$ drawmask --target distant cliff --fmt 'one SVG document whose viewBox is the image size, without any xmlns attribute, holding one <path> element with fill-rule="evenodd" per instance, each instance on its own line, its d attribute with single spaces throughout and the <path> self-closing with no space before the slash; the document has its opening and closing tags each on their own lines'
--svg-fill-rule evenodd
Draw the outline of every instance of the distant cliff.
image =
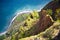
<svg viewBox="0 0 60 40">
<path fill-rule="evenodd" d="M 53 11 L 51 17 L 52 15 L 52 17 L 56 22 L 57 18 L 55 17 L 56 11 L 56 9 L 60 9 L 60 0 L 54 1 L 56 0 L 50 2 L 42 9 L 48 10 L 46 9 L 51 9 Z"/>
<path fill-rule="evenodd" d="M 60 8 L 60 0 L 58 1 L 52 1 L 47 4 L 43 9 L 52 9 L 54 11 L 58 8 Z"/>
</svg>

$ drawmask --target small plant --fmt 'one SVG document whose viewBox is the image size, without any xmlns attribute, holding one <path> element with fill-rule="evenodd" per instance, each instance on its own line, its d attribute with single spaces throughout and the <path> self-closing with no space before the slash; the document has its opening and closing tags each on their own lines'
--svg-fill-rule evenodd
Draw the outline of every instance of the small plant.
<svg viewBox="0 0 60 40">
<path fill-rule="evenodd" d="M 52 15 L 52 9 L 47 9 L 47 13 L 50 15 Z"/>
</svg>

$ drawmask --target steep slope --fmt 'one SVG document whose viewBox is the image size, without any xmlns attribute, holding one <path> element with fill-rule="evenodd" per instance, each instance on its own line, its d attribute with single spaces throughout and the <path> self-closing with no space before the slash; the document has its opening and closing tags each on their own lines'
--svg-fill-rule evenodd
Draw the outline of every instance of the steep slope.
<svg viewBox="0 0 60 40">
<path fill-rule="evenodd" d="M 55 22 L 54 24 L 43 32 L 42 32 L 37 35 L 24 38 L 18 40 L 55 40 L 53 38 L 57 36 L 59 33 L 60 27 L 60 23 L 59 22 Z M 60 39 L 56 39 L 56 40 L 60 40 Z"/>
<path fill-rule="evenodd" d="M 5 35 L 5 36 L 4 40 L 60 40 L 59 38 L 60 36 L 59 37 L 60 33 L 60 0 L 56 1 L 52 1 L 45 6 L 40 12 L 34 11 L 27 15 L 26 13 L 24 17 L 22 16 L 21 15 L 17 17 L 14 21 L 12 25 L 13 25 L 10 29 Z M 22 21 L 21 19 L 22 17 Z M 24 18 L 25 18 L 25 19 L 24 20 Z"/>
<path fill-rule="evenodd" d="M 21 23 L 23 25 L 19 25 L 21 26 L 17 29 L 18 31 L 17 32 L 13 31 L 16 29 L 13 27 L 15 29 L 11 31 L 16 33 L 14 34 L 13 34 L 5 38 L 7 39 L 4 40 L 18 40 L 22 38 L 29 37 L 30 36 L 40 34 L 38 33 L 42 32 L 48 28 L 53 24 L 53 19 L 48 15 L 46 10 L 42 10 L 40 14 L 40 16 L 39 18 L 38 12 L 34 11 L 33 10 L 32 14 L 30 14 L 26 20 Z M 18 26 L 17 25 L 17 27 L 18 27 Z M 7 35 L 6 34 L 6 36 L 7 36 Z"/>
<path fill-rule="evenodd" d="M 56 9 L 60 9 L 60 0 L 54 0 L 50 2 L 42 9 L 48 10 L 46 9 L 51 9 L 52 11 L 52 15 L 51 15 L 54 20 L 56 21 L 57 20 L 56 13 Z"/>
</svg>

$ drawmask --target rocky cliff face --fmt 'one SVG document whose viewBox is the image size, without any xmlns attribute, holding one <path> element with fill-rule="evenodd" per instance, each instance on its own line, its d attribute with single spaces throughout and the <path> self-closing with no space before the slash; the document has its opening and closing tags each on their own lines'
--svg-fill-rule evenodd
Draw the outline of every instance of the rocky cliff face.
<svg viewBox="0 0 60 40">
<path fill-rule="evenodd" d="M 56 9 L 59 9 L 60 7 L 60 0 L 56 1 L 53 1 L 47 4 L 40 12 L 36 12 L 34 11 L 29 15 L 27 16 L 26 20 L 22 21 L 24 22 L 19 23 L 19 24 L 15 22 L 17 25 L 12 26 L 12 29 L 14 30 L 9 29 L 11 30 L 8 30 L 12 32 L 8 32 L 5 36 L 6 36 L 4 40 L 60 40 L 59 37 L 60 39 L 60 22 L 54 21 L 55 20 L 54 16 L 55 18 Z M 51 9 L 53 13 L 51 14 L 53 15 L 49 15 L 48 11 L 47 13 L 47 9 Z M 20 17 L 18 17 L 19 19 L 20 22 Z M 22 17 L 21 16 L 21 18 L 22 18 Z M 15 27 L 14 28 L 14 26 L 15 26 Z M 19 29 L 16 29 L 17 28 Z M 17 31 L 16 32 L 16 30 L 17 30 Z"/>
<path fill-rule="evenodd" d="M 56 1 L 52 1 L 47 4 L 43 9 L 52 9 L 54 11 L 58 8 L 60 8 L 60 0 Z"/>
<path fill-rule="evenodd" d="M 44 31 L 36 35 L 24 38 L 18 40 L 60 40 L 60 36 L 59 38 L 60 34 L 59 36 L 60 32 L 60 23 L 59 22 L 55 22 L 54 24 Z"/>
<path fill-rule="evenodd" d="M 30 19 L 30 17 L 27 19 L 28 23 L 29 23 L 29 26 L 25 25 L 24 26 L 22 25 L 22 26 L 21 25 L 19 31 L 16 32 L 15 34 L 12 35 L 11 38 L 10 38 L 10 36 L 6 40 L 8 39 L 8 40 L 14 39 L 14 40 L 18 40 L 22 38 L 29 37 L 30 36 L 36 35 L 46 30 L 46 29 L 48 29 L 50 26 L 53 25 L 54 22 L 53 22 L 53 19 L 51 18 L 51 16 L 49 16 L 46 10 L 41 10 L 41 12 L 40 12 L 40 16 L 38 20 L 35 21 L 35 17 L 34 20 L 33 19 Z M 30 23 L 30 20 L 31 20 L 32 23 Z M 30 25 L 30 24 L 32 24 Z M 29 20 L 28 19 L 29 19 Z M 32 20 L 33 20 L 33 21 Z M 24 23 L 23 23 L 24 24 Z M 27 28 L 27 29 L 26 29 Z M 10 39 L 9 38 L 10 38 Z"/>
<path fill-rule="evenodd" d="M 37 21 L 37 23 L 35 25 L 33 25 L 33 27 L 30 30 L 32 30 L 30 31 L 31 32 L 30 35 L 35 35 L 47 29 L 48 28 L 52 25 L 53 25 L 54 22 L 52 21 L 53 20 L 51 17 L 52 17 L 48 15 L 46 10 L 43 10 L 40 12 L 40 18 L 39 18 L 39 21 Z M 32 31 L 32 32 L 31 31 Z"/>
<path fill-rule="evenodd" d="M 57 18 L 55 16 L 56 12 L 57 11 L 55 10 L 60 8 L 60 0 L 56 1 L 55 0 L 50 2 L 42 9 L 48 10 L 46 9 L 51 9 L 53 11 L 51 17 L 52 15 L 52 17 L 56 22 Z"/>
</svg>

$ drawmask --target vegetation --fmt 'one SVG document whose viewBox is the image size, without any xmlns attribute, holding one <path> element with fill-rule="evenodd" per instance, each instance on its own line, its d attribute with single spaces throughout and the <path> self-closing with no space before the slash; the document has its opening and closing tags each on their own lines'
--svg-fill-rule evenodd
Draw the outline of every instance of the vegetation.
<svg viewBox="0 0 60 40">
<path fill-rule="evenodd" d="M 54 0 L 52 1 L 58 2 L 60 0 Z"/>
<path fill-rule="evenodd" d="M 50 15 L 52 15 L 52 11 L 53 13 L 52 9 L 47 9 L 47 13 Z"/>
<path fill-rule="evenodd" d="M 47 13 L 49 13 L 47 14 L 47 19 L 48 19 L 48 21 L 44 20 L 43 23 L 38 24 L 41 20 L 40 20 L 40 15 L 39 15 L 39 12 L 36 11 L 36 10 L 34 10 L 31 13 L 23 13 L 24 14 L 18 15 L 17 18 L 14 20 L 14 22 L 12 23 L 11 27 L 5 35 L 0 36 L 0 40 L 53 40 L 53 38 L 55 38 L 58 34 L 60 29 L 60 8 L 57 8 L 55 10 L 51 8 L 47 8 L 46 12 L 47 11 Z M 43 26 L 41 25 L 41 27 L 43 27 L 44 30 L 44 27 L 48 24 L 47 22 L 49 22 L 49 24 L 51 23 L 49 22 L 50 19 L 49 19 L 49 17 L 51 18 L 52 17 L 52 19 L 57 19 L 55 21 L 53 20 L 54 21 L 53 24 L 51 26 L 48 25 L 48 28 L 45 29 L 43 32 L 41 28 L 40 31 L 39 31 L 39 27 L 38 27 L 40 24 L 44 24 L 45 22 L 44 21 L 46 21 L 46 23 L 45 26 L 44 25 Z M 44 17 L 42 17 L 46 19 L 45 17 L 46 17 L 46 15 L 45 15 L 45 11 L 43 12 L 42 13 L 44 13 L 42 14 Z M 53 0 L 55 3 L 58 3 L 59 0 Z M 36 32 L 39 31 L 39 33 Z M 48 14 L 50 15 L 48 16 Z M 53 13 L 55 13 L 53 14 Z M 54 18 L 54 17 L 56 17 Z M 53 6 L 53 5 L 52 5 Z M 55 6 L 55 5 L 54 5 Z M 41 12 L 40 12 L 41 13 Z M 43 14 L 44 14 L 44 15 Z M 42 18 L 41 19 L 42 19 Z M 37 25 L 38 24 L 38 25 Z M 41 31 L 41 32 L 40 32 Z"/>
<path fill-rule="evenodd" d="M 5 39 L 5 35 L 1 35 L 3 36 L 0 36 L 0 40 L 1 40 Z"/>
<path fill-rule="evenodd" d="M 29 17 L 25 20 L 23 25 L 19 27 L 21 28 L 19 29 L 21 36 L 20 37 L 22 38 L 28 36 L 29 36 L 31 35 L 26 32 L 26 31 L 30 29 L 32 26 L 33 28 L 34 23 L 38 18 L 39 17 L 37 12 L 35 11 L 33 11 L 30 16 L 27 16 Z M 31 18 L 32 15 L 33 18 Z M 27 33 L 27 34 L 26 35 L 26 33 Z"/>
<path fill-rule="evenodd" d="M 34 36 L 32 35 L 32 32 L 34 34 L 34 31 L 38 27 L 34 28 L 34 26 L 33 25 L 37 22 L 39 18 L 38 12 L 34 10 L 34 11 L 32 11 L 30 15 L 28 14 L 26 15 L 25 14 L 16 18 L 17 21 L 22 21 L 20 26 L 19 26 L 18 31 L 15 32 L 14 30 L 10 32 L 7 39 L 7 35 L 5 36 L 0 37 L 1 40 L 5 39 L 5 40 L 24 40 L 25 39 L 27 40 L 27 39 L 30 39 L 30 37 L 29 36 L 33 36 L 31 37 L 32 38 L 32 40 L 34 39 L 39 39 L 40 40 L 40 36 L 42 39 L 41 40 L 43 39 L 44 40 L 46 38 L 46 40 L 52 40 L 52 38 L 54 38 L 55 37 L 55 34 L 52 33 L 55 32 L 57 30 L 53 29 L 53 27 L 56 27 L 57 24 L 55 26 L 53 26 L 50 28 L 44 31 L 45 31 L 38 34 L 38 35 Z M 56 9 L 56 14 L 55 15 L 57 17 L 57 20 L 60 20 L 58 15 L 59 15 L 60 9 Z M 49 13 L 49 15 L 52 15 L 52 10 L 51 9 L 47 9 L 47 13 Z M 29 38 L 25 38 L 25 37 L 29 37 Z M 11 32 L 13 33 L 10 35 Z M 24 19 L 24 16 L 25 16 L 25 19 Z M 22 18 L 22 20 L 21 19 Z M 23 21 L 23 20 L 25 20 Z M 21 17 L 21 18 L 20 18 Z M 23 17 L 23 18 L 22 17 Z M 59 27 L 58 28 L 59 28 Z M 16 29 L 17 30 L 17 29 Z M 54 31 L 55 30 L 55 31 Z M 58 31 L 57 31 L 58 32 Z M 47 35 L 48 34 L 48 35 Z M 10 35 L 10 36 L 9 35 Z"/>
<path fill-rule="evenodd" d="M 57 20 L 60 20 L 60 8 L 56 9 L 56 14 Z"/>
<path fill-rule="evenodd" d="M 55 22 L 51 27 L 47 29 L 43 32 L 42 32 L 37 35 L 24 38 L 18 40 L 35 40 L 33 39 L 40 40 L 51 40 L 57 35 L 58 35 L 60 27 L 60 23 L 59 22 Z M 58 28 L 58 29 L 57 30 L 57 28 Z"/>
<path fill-rule="evenodd" d="M 24 14 L 18 15 L 18 17 L 14 20 L 17 22 L 21 22 L 25 20 L 25 18 L 26 20 L 29 14 L 27 13 L 28 14 Z"/>
<path fill-rule="evenodd" d="M 33 26 L 36 23 L 36 21 L 38 21 L 39 18 L 38 12 L 36 11 L 35 10 L 31 12 L 31 14 L 30 15 L 28 14 L 26 15 L 24 14 L 24 15 L 20 16 L 18 18 L 16 18 L 17 21 L 22 21 L 21 25 L 19 26 L 18 31 L 15 32 L 14 30 L 12 31 L 13 34 L 10 35 L 11 32 L 9 34 L 7 39 L 7 35 L 5 36 L 0 37 L 1 40 L 5 39 L 5 40 L 23 40 L 26 39 L 25 37 L 29 37 L 29 38 L 27 38 L 27 39 L 30 39 L 30 37 L 29 36 L 33 36 L 31 37 L 32 38 L 32 40 L 34 39 L 39 39 L 40 40 L 40 36 L 42 39 L 45 39 L 46 38 L 46 40 L 52 40 L 52 38 L 54 38 L 55 35 L 52 33 L 55 32 L 57 30 L 53 29 L 54 26 L 53 26 L 45 31 L 46 31 L 42 32 L 35 36 L 32 35 L 32 33 L 34 33 L 34 31 L 38 27 L 34 28 L 34 26 Z M 56 9 L 56 16 L 58 19 L 57 20 L 59 19 L 59 16 L 58 16 L 60 11 L 60 9 Z M 52 15 L 52 10 L 51 9 L 47 9 L 47 13 L 49 13 L 49 15 Z M 25 20 L 24 20 L 24 16 L 26 16 Z M 21 19 L 22 18 L 22 20 Z M 56 27 L 56 25 L 55 26 Z M 47 35 L 47 34 L 49 34 Z M 50 38 L 48 39 L 48 38 Z M 21 17 L 21 18 L 20 18 Z M 23 18 L 22 17 L 23 17 Z M 24 21 L 23 20 L 24 20 Z M 55 30 L 55 31 L 54 30 Z M 58 31 L 57 31 L 58 32 Z M 10 35 L 10 36 L 9 36 Z M 54 36 L 53 36 L 54 35 Z"/>
</svg>

